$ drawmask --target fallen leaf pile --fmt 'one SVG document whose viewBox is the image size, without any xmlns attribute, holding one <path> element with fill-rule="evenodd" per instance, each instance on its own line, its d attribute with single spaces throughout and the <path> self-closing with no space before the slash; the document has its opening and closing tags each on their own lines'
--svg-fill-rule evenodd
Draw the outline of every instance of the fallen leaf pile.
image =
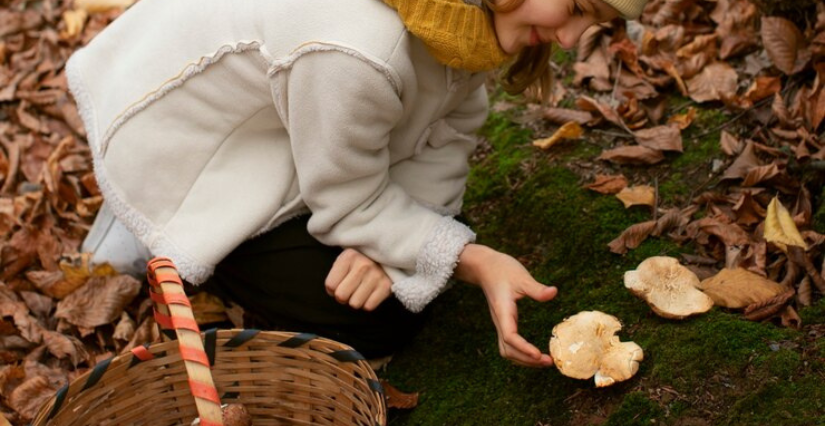
<svg viewBox="0 0 825 426">
<path fill-rule="evenodd" d="M 575 96 L 576 110 L 557 107 L 566 94 L 551 97 L 551 106 L 543 110 L 544 119 L 567 127 L 572 122 L 611 136 L 616 144 L 597 157 L 609 168 L 665 163 L 684 150 L 682 131 L 690 127 L 697 114 L 696 103 L 722 109 L 731 119 L 690 139 L 721 133 L 720 149 L 725 155 L 712 163 L 709 178 L 683 206 L 661 206 L 655 181 L 630 184 L 622 174 L 601 174 L 585 187 L 603 194 L 614 194 L 628 207 L 638 205 L 651 206 L 653 218 L 631 226 L 608 245 L 612 252 L 623 255 L 650 237 L 668 238 L 694 247 L 696 255 L 684 255 L 683 262 L 703 280 L 725 270 L 742 270 L 779 285 L 782 291 L 771 291 L 741 307 L 747 319 L 760 320 L 779 317 L 786 326 L 801 326 L 794 307 L 811 305 L 815 294 L 825 294 L 822 235 L 812 230 L 813 202 L 821 197 L 825 162 L 825 140 L 822 132 L 825 119 L 825 4 L 819 2 L 803 29 L 784 17 L 760 16 L 755 5 L 746 0 L 651 0 L 639 22 L 617 21 L 589 29 L 582 37 L 577 52 L 574 81 L 583 94 Z M 673 91 L 691 100 L 681 105 L 671 106 Z M 750 290 L 727 286 L 725 292 Z"/>
<path fill-rule="evenodd" d="M 73 101 L 68 94 L 64 66 L 71 53 L 90 39 L 121 13 L 121 9 L 99 7 L 97 2 L 77 0 L 70 10 L 70 2 L 51 0 L 36 2 L 13 0 L 0 7 L 0 366 L 0 415 L 13 424 L 26 424 L 56 390 L 101 360 L 157 337 L 148 306 L 138 295 L 141 283 L 131 277 L 119 275 L 106 265 L 91 266 L 88 255 L 78 253 L 79 246 L 102 200 L 94 178 L 84 130 Z"/>
</svg>

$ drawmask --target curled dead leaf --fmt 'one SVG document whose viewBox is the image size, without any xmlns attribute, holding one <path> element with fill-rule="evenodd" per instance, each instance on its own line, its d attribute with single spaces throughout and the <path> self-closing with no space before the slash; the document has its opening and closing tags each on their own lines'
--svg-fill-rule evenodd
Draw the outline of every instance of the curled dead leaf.
<svg viewBox="0 0 825 426">
<path fill-rule="evenodd" d="M 603 151 L 598 158 L 598 159 L 612 162 L 618 164 L 647 165 L 657 164 L 665 159 L 662 151 L 642 146 L 623 146 Z"/>
<path fill-rule="evenodd" d="M 419 396 L 419 392 L 414 392 L 406 393 L 401 391 L 387 381 L 383 379 L 379 381 L 384 389 L 387 400 L 387 404 L 388 408 L 407 409 L 411 409 L 417 407 Z"/>
<path fill-rule="evenodd" d="M 785 292 L 786 288 L 777 283 L 743 268 L 724 269 L 714 276 L 700 282 L 697 287 L 714 300 L 715 305 L 733 309 L 744 308 L 755 303 L 769 299 Z"/>
<path fill-rule="evenodd" d="M 731 66 L 724 62 L 715 62 L 703 68 L 701 72 L 686 82 L 692 100 L 700 103 L 711 101 L 717 101 L 730 98 L 736 95 L 738 79 L 737 73 Z"/>
<path fill-rule="evenodd" d="M 139 292 L 140 284 L 137 280 L 127 275 L 120 275 L 112 278 L 96 277 L 89 280 L 85 285 L 69 295 L 58 303 L 54 317 L 62 318 L 79 327 L 93 328 L 102 325 L 108 324 L 119 318 L 125 306 L 129 304 Z"/>
<path fill-rule="evenodd" d="M 596 175 L 594 182 L 584 186 L 586 188 L 602 194 L 615 194 L 627 187 L 627 179 L 622 175 Z"/>
<path fill-rule="evenodd" d="M 804 46 L 804 37 L 798 27 L 792 22 L 786 19 L 779 17 L 762 17 L 761 22 L 761 33 L 763 44 L 772 63 L 785 74 L 790 75 L 799 71 L 797 65 L 798 53 Z"/>
<path fill-rule="evenodd" d="M 765 240 L 774 244 L 782 250 L 787 251 L 787 245 L 797 246 L 806 249 L 807 245 L 798 230 L 789 212 L 778 199 L 778 197 L 774 197 L 768 206 L 767 213 L 764 224 L 764 236 Z"/>
<path fill-rule="evenodd" d="M 621 190 L 616 196 L 616 197 L 623 202 L 625 209 L 635 205 L 641 205 L 654 206 L 656 198 L 655 189 L 648 185 L 637 185 L 639 186 L 627 187 Z"/>
<path fill-rule="evenodd" d="M 633 249 L 637 247 L 652 233 L 656 226 L 657 222 L 655 221 L 648 221 L 636 224 L 629 227 L 624 231 L 615 239 L 608 244 L 611 252 L 618 254 L 625 254 L 629 249 Z"/>
<path fill-rule="evenodd" d="M 547 138 L 536 140 L 533 142 L 533 146 L 536 146 L 542 149 L 547 149 L 554 145 L 561 140 L 572 140 L 581 138 L 584 132 L 580 125 L 574 121 L 570 121 L 561 126 L 553 135 Z"/>
<path fill-rule="evenodd" d="M 812 290 L 811 279 L 809 276 L 805 276 L 801 281 L 797 290 L 797 301 L 799 305 L 804 307 L 811 306 L 812 302 Z"/>
<path fill-rule="evenodd" d="M 581 125 L 583 125 L 593 120 L 593 116 L 590 112 L 563 108 L 547 108 L 543 114 L 544 118 L 551 122 L 561 125 L 573 121 Z"/>
<path fill-rule="evenodd" d="M 802 320 L 801 318 L 793 307 L 787 304 L 784 309 L 780 313 L 780 320 L 782 325 L 786 327 L 791 328 L 798 330 L 801 329 L 802 324 Z"/>
<path fill-rule="evenodd" d="M 691 106 L 686 113 L 672 116 L 668 119 L 668 124 L 674 124 L 679 128 L 677 129 L 683 130 L 690 126 L 690 125 L 696 117 L 697 113 L 697 109 Z M 680 140 L 680 146 L 681 144 L 681 138 Z M 681 149 L 677 150 L 681 152 Z"/>
<path fill-rule="evenodd" d="M 36 376 L 27 379 L 13 390 L 9 396 L 8 401 L 8 405 L 18 413 L 24 420 L 29 421 L 36 415 L 39 410 L 57 391 L 62 386 L 68 381 L 66 380 L 61 383 L 54 383 L 45 376 Z"/>
<path fill-rule="evenodd" d="M 721 133 L 720 141 L 720 145 L 722 150 L 726 155 L 731 156 L 738 154 L 742 148 L 743 144 L 740 140 L 728 132 L 723 130 Z"/>
<path fill-rule="evenodd" d="M 772 317 L 780 313 L 795 293 L 795 289 L 791 289 L 769 299 L 754 303 L 746 307 L 744 313 L 746 319 L 753 321 L 761 321 Z"/>
<path fill-rule="evenodd" d="M 664 151 L 673 151 L 682 152 L 683 149 L 682 142 L 681 132 L 678 125 L 667 125 L 646 129 L 640 130 L 635 133 L 636 140 L 638 144 L 649 148 Z"/>
</svg>

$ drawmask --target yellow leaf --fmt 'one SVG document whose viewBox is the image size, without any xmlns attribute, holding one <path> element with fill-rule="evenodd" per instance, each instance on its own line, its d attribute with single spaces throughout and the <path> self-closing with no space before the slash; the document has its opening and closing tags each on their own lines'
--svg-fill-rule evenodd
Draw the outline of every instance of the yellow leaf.
<svg viewBox="0 0 825 426">
<path fill-rule="evenodd" d="M 65 24 L 65 31 L 60 34 L 65 39 L 70 39 L 76 37 L 83 31 L 88 15 L 87 11 L 80 9 L 76 9 L 74 10 L 68 10 L 63 13 L 62 17 Z"/>
<path fill-rule="evenodd" d="M 764 236 L 765 240 L 774 244 L 783 251 L 787 251 L 787 245 L 797 246 L 807 250 L 807 247 L 790 214 L 776 196 L 768 205 L 764 229 Z"/>
<path fill-rule="evenodd" d="M 117 275 L 117 272 L 107 263 L 93 265 L 91 262 L 91 253 L 83 253 L 73 258 L 65 258 L 60 261 L 59 268 L 64 273 L 64 280 L 75 286 L 79 286 L 86 282 L 91 277 L 100 276 L 104 277 Z"/>
<path fill-rule="evenodd" d="M 127 8 L 133 4 L 136 0 L 74 0 L 74 8 L 84 10 L 89 13 L 105 12 L 110 10 L 119 8 L 123 9 Z"/>
<path fill-rule="evenodd" d="M 639 185 L 641 186 L 627 187 L 625 188 L 616 195 L 623 203 L 626 209 L 634 205 L 643 205 L 654 206 L 655 202 L 655 190 L 653 187 L 646 185 Z"/>
<path fill-rule="evenodd" d="M 561 140 L 570 139 L 578 139 L 584 134 L 583 130 L 579 124 L 574 121 L 570 121 L 561 126 L 553 135 L 547 138 L 536 140 L 532 144 L 543 149 L 547 149 L 549 148 Z"/>
</svg>

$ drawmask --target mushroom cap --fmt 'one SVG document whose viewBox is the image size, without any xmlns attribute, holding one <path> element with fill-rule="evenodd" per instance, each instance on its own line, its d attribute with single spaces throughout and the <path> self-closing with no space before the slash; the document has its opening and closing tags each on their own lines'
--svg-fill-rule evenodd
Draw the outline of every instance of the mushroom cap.
<svg viewBox="0 0 825 426">
<path fill-rule="evenodd" d="M 597 387 L 603 387 L 611 385 L 616 382 L 623 381 L 628 379 L 635 375 L 639 368 L 639 363 L 644 358 L 642 348 L 634 342 L 622 342 L 612 346 L 603 357 L 600 369 L 595 374 L 595 382 Z"/>
<path fill-rule="evenodd" d="M 647 302 L 656 314 L 666 318 L 681 319 L 691 315 L 707 312 L 713 305 L 713 300 L 697 288 L 699 281 L 698 277 L 691 271 L 679 263 L 674 257 L 656 256 L 645 260 L 634 270 L 625 272 L 624 277 L 625 286 L 634 294 Z"/>
<path fill-rule="evenodd" d="M 559 371 L 566 376 L 579 379 L 588 379 L 596 375 L 597 386 L 606 386 L 615 382 L 625 380 L 633 376 L 638 369 L 638 363 L 643 357 L 641 348 L 633 342 L 620 342 L 615 333 L 621 329 L 621 324 L 616 317 L 597 311 L 584 311 L 570 317 L 554 327 L 550 341 L 550 352 Z"/>
</svg>

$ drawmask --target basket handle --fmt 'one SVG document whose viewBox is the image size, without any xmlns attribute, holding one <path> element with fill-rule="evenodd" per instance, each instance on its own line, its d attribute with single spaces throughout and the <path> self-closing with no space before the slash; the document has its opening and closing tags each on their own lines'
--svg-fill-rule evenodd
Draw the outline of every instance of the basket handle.
<svg viewBox="0 0 825 426">
<path fill-rule="evenodd" d="M 191 304 L 185 294 L 181 279 L 173 262 L 166 257 L 156 257 L 149 261 L 147 267 L 147 276 L 150 286 L 150 296 L 155 306 L 154 312 L 156 321 L 162 329 L 174 330 L 179 344 L 180 353 L 188 376 L 190 389 L 195 400 L 201 426 L 224 426 L 220 404 L 220 399 L 212 377 L 209 360 L 204 350 L 199 328 L 193 314 Z"/>
</svg>

